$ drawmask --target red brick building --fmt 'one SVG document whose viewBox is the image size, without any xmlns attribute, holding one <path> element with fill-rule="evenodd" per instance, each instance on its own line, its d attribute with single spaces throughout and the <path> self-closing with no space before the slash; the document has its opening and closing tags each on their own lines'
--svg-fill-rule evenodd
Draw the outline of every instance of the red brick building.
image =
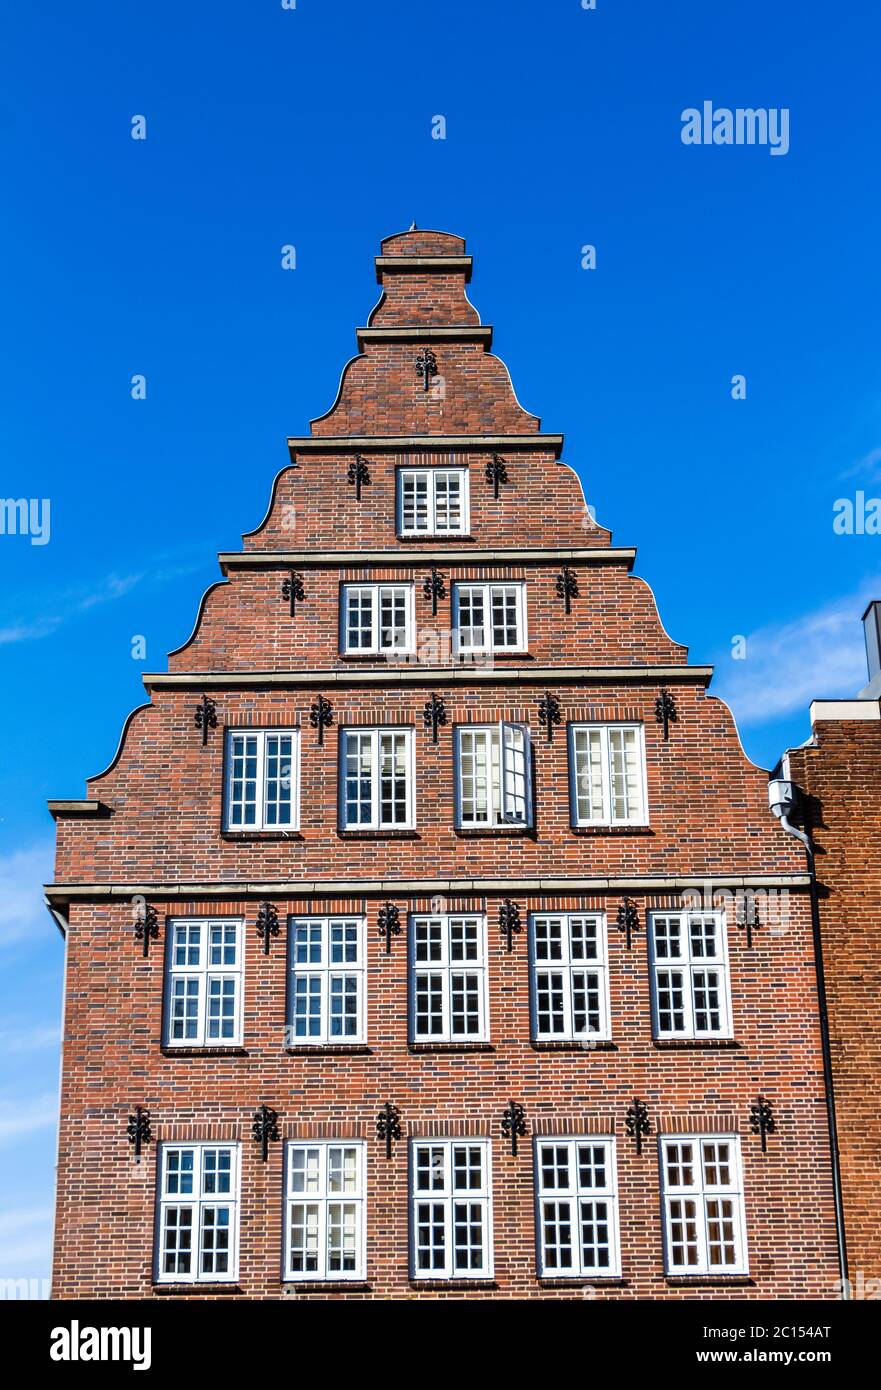
<svg viewBox="0 0 881 1390">
<path fill-rule="evenodd" d="M 878 1182 L 881 1169 L 881 1122 L 871 1096 L 881 1070 L 881 1031 L 877 1005 L 881 994 L 881 964 L 874 944 L 881 914 L 881 602 L 871 603 L 864 616 L 869 662 L 870 684 L 853 700 L 816 700 L 811 706 L 812 736 L 804 746 L 787 751 L 780 773 L 795 782 L 798 798 L 798 823 L 809 831 L 814 848 L 828 1007 L 828 1027 L 840 1156 L 842 1201 L 851 1297 L 881 1298 L 881 1213 L 878 1202 Z"/>
<path fill-rule="evenodd" d="M 838 1267 L 807 877 L 802 852 L 768 814 L 766 774 L 745 760 L 729 710 L 706 693 L 711 674 L 665 634 L 649 587 L 631 574 L 635 555 L 593 522 L 559 437 L 523 409 L 466 292 L 472 266 L 460 237 L 414 230 L 385 240 L 375 266 L 382 291 L 331 409 L 289 445 L 291 462 L 276 478 L 266 519 L 220 562 L 225 578 L 205 594 L 192 636 L 146 684 L 151 698 L 127 720 L 117 755 L 80 802 L 52 802 L 58 833 L 56 880 L 47 896 L 66 934 L 67 964 L 54 1296 L 357 1297 L 835 1298 Z M 758 1100 L 774 1131 L 754 1125 Z"/>
</svg>

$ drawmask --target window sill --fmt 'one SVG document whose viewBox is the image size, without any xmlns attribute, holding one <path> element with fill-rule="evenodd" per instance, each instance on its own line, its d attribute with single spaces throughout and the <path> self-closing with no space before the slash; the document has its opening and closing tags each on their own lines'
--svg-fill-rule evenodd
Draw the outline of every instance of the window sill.
<svg viewBox="0 0 881 1390">
<path fill-rule="evenodd" d="M 365 651 L 354 651 L 338 652 L 339 661 L 357 664 L 372 664 L 376 665 L 395 664 L 403 660 L 415 659 L 418 653 L 413 649 L 400 648 L 391 650 L 385 649 L 373 652 Z"/>
<path fill-rule="evenodd" d="M 252 830 L 221 830 L 221 839 L 248 843 L 274 841 L 303 841 L 304 837 L 300 829 L 293 829 L 286 831 L 273 830 L 264 831 Z"/>
<path fill-rule="evenodd" d="M 579 836 L 591 837 L 600 835 L 604 836 L 637 835 L 654 835 L 654 829 L 648 824 L 623 824 L 619 825 L 599 824 L 575 825 L 570 826 L 572 833 Z"/>
<path fill-rule="evenodd" d="M 605 1051 L 609 1052 L 618 1050 L 617 1044 L 612 1039 L 586 1039 L 582 1041 L 570 1039 L 533 1039 L 530 1043 L 531 1049 L 538 1051 L 554 1051 L 574 1053 L 581 1053 L 599 1051 Z"/>
<path fill-rule="evenodd" d="M 461 532 L 445 532 L 439 533 L 422 531 L 411 533 L 396 531 L 396 539 L 402 542 L 423 542 L 440 544 L 450 542 L 474 542 L 476 538 L 473 534 Z"/>
<path fill-rule="evenodd" d="M 283 1280 L 281 1285 L 283 1295 L 287 1296 L 298 1294 L 317 1294 L 362 1292 L 370 1291 L 372 1286 L 364 1280 L 358 1279 L 333 1281 L 329 1280 Z"/>
<path fill-rule="evenodd" d="M 347 840 L 387 840 L 391 839 L 398 840 L 414 840 L 422 838 L 415 828 L 401 829 L 381 828 L 379 829 L 338 829 L 336 833 L 339 838 Z"/>
<path fill-rule="evenodd" d="M 749 1275 L 739 1274 L 729 1275 L 665 1275 L 665 1283 L 671 1287 L 715 1287 L 719 1288 L 734 1287 L 755 1287 L 755 1282 Z"/>
<path fill-rule="evenodd" d="M 152 1287 L 155 1295 L 191 1295 L 203 1298 L 209 1292 L 227 1295 L 243 1294 L 243 1290 L 237 1282 L 205 1281 L 198 1281 L 183 1283 L 160 1282 L 154 1281 Z"/>
<path fill-rule="evenodd" d="M 534 826 L 504 825 L 506 826 L 453 827 L 453 832 L 457 837 L 466 838 L 509 836 L 535 836 Z"/>
<path fill-rule="evenodd" d="M 461 1042 L 451 1041 L 415 1041 L 408 1044 L 408 1051 L 412 1053 L 492 1053 L 496 1050 L 494 1045 L 486 1041 Z"/>
<path fill-rule="evenodd" d="M 735 1038 L 652 1038 L 652 1045 L 659 1050 L 724 1050 L 739 1049 L 740 1045 Z"/>
<path fill-rule="evenodd" d="M 412 1289 L 426 1291 L 438 1289 L 451 1288 L 461 1290 L 480 1290 L 484 1289 L 493 1290 L 499 1287 L 493 1279 L 440 1278 L 411 1278 L 409 1282 Z"/>
<path fill-rule="evenodd" d="M 333 1055 L 372 1055 L 372 1049 L 365 1043 L 342 1044 L 338 1043 L 317 1044 L 313 1043 L 288 1045 L 284 1050 L 289 1056 L 303 1055 L 310 1056 Z"/>
<path fill-rule="evenodd" d="M 538 1277 L 537 1282 L 540 1288 L 581 1288 L 598 1286 L 605 1287 L 629 1287 L 629 1281 L 618 1275 L 570 1276 L 564 1275 L 559 1277 L 543 1275 Z"/>
<path fill-rule="evenodd" d="M 527 648 L 517 649 L 510 648 L 498 649 L 468 649 L 454 654 L 456 664 L 461 665 L 485 666 L 496 662 L 515 661 L 533 661 L 534 659 Z"/>
<path fill-rule="evenodd" d="M 224 1056 L 249 1056 L 248 1050 L 242 1045 L 219 1046 L 211 1045 L 202 1046 L 188 1045 L 162 1044 L 161 1051 L 163 1055 L 171 1057 L 192 1057 L 207 1056 L 211 1057 Z"/>
</svg>

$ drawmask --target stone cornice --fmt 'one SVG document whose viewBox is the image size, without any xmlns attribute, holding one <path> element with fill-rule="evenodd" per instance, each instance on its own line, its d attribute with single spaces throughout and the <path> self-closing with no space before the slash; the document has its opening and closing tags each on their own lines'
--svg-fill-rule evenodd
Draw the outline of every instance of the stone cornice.
<svg viewBox="0 0 881 1390">
<path fill-rule="evenodd" d="M 465 272 L 465 284 L 471 280 L 473 261 L 471 256 L 383 256 L 375 257 L 376 274 L 377 282 L 381 284 L 384 272 L 401 273 L 446 273 Z"/>
<path fill-rule="evenodd" d="M 186 900 L 209 897 L 218 899 L 251 898 L 351 897 L 361 895 L 379 895 L 388 897 L 471 894 L 527 895 L 620 892 L 666 893 L 689 890 L 755 888 L 807 888 L 811 882 L 807 872 L 734 873 L 709 871 L 703 874 L 674 875 L 566 877 L 426 879 L 365 879 L 270 881 L 223 881 L 104 883 L 52 883 L 43 886 L 49 903 L 130 898 L 138 895 L 149 898 Z"/>
<path fill-rule="evenodd" d="M 56 820 L 60 817 L 67 817 L 94 818 L 107 813 L 107 808 L 98 800 L 79 800 L 51 799 L 47 803 L 51 815 Z"/>
<path fill-rule="evenodd" d="M 412 666 L 390 664 L 383 667 L 359 667 L 264 671 L 251 670 L 153 673 L 144 673 L 142 679 L 148 689 L 177 688 L 200 690 L 207 688 L 262 688 L 321 687 L 334 685 L 367 686 L 470 684 L 519 684 L 531 686 L 556 682 L 608 685 L 636 683 L 687 683 L 707 686 L 712 677 L 714 667 L 677 665 L 594 667 L 508 665 L 439 667 L 414 662 Z"/>
<path fill-rule="evenodd" d="M 447 325 L 439 326 L 414 326 L 360 327 L 356 330 L 359 347 L 372 342 L 425 342 L 436 341 L 483 342 L 488 350 L 492 343 L 493 331 L 491 325 Z"/>
<path fill-rule="evenodd" d="M 296 454 L 302 453 L 389 452 L 406 452 L 413 450 L 445 451 L 489 449 L 501 451 L 521 450 L 536 451 L 551 450 L 557 459 L 562 451 L 564 436 L 560 434 L 529 434 L 483 435 L 335 436 L 288 437 L 287 442 L 292 462 L 296 462 Z"/>
<path fill-rule="evenodd" d="M 368 565 L 426 567 L 440 563 L 451 565 L 502 564 L 546 564 L 561 561 L 581 564 L 626 563 L 628 570 L 632 569 L 636 555 L 635 548 L 609 547 L 580 548 L 568 547 L 520 547 L 485 549 L 471 549 L 465 540 L 455 548 L 423 549 L 408 549 L 402 545 L 399 549 L 334 551 L 266 551 L 220 552 L 218 557 L 222 572 L 226 574 L 229 569 L 260 569 L 278 567 L 316 567 L 333 566 L 348 567 Z"/>
</svg>

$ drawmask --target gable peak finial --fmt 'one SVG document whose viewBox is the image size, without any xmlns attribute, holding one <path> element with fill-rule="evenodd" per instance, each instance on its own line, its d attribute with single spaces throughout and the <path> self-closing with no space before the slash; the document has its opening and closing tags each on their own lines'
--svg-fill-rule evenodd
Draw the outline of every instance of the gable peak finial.
<svg viewBox="0 0 881 1390">
<path fill-rule="evenodd" d="M 412 232 L 418 230 L 416 222 L 415 223 L 415 219 L 411 224 L 410 228 L 408 230 Z"/>
</svg>

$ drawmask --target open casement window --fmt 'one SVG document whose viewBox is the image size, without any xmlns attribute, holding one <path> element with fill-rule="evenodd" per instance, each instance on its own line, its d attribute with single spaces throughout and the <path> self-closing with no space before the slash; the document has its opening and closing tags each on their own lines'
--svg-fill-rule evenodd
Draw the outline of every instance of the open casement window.
<svg viewBox="0 0 881 1390">
<path fill-rule="evenodd" d="M 455 652 L 462 657 L 483 653 L 525 651 L 527 647 L 525 585 L 521 582 L 480 584 L 460 583 L 454 584 L 454 602 L 453 615 Z"/>
<path fill-rule="evenodd" d="M 739 1137 L 735 1135 L 716 1136 L 680 1136 L 661 1140 L 661 1174 L 664 1208 L 666 1269 L 668 1274 L 747 1274 L 748 1266 Z"/>
<path fill-rule="evenodd" d="M 356 917 L 290 918 L 290 963 L 288 1045 L 292 1047 L 325 1044 L 352 1044 L 364 1041 L 364 919 Z"/>
<path fill-rule="evenodd" d="M 299 766 L 300 736 L 298 730 L 247 730 L 227 731 L 227 761 L 224 829 L 231 831 L 296 831 L 299 826 Z"/>
<path fill-rule="evenodd" d="M 731 1037 L 730 985 L 725 920 L 723 912 L 653 912 L 649 918 L 649 939 L 653 989 L 653 1019 L 656 1039 L 679 1038 Z"/>
<path fill-rule="evenodd" d="M 641 825 L 647 823 L 643 731 L 641 725 L 590 725 L 572 724 L 569 729 L 571 810 L 573 826 L 606 825 Z"/>
<path fill-rule="evenodd" d="M 164 1041 L 167 1046 L 196 1047 L 238 1046 L 242 1040 L 242 922 L 238 921 L 187 918 L 169 921 L 166 961 L 166 989 Z"/>
<path fill-rule="evenodd" d="M 410 1034 L 412 1042 L 471 1042 L 488 1040 L 486 945 L 486 919 L 483 915 L 412 916 L 410 920 Z"/>
<path fill-rule="evenodd" d="M 554 914 L 533 914 L 531 923 L 532 1002 L 533 1038 L 537 1041 L 597 1041 L 610 1039 L 605 917 L 601 914 Z"/>
<path fill-rule="evenodd" d="M 341 776 L 340 823 L 343 830 L 412 829 L 415 823 L 414 794 L 413 729 L 347 728 L 340 732 Z"/>
<path fill-rule="evenodd" d="M 341 646 L 343 653 L 364 655 L 400 652 L 409 653 L 414 650 L 413 589 L 411 584 L 348 584 L 343 586 L 341 597 Z"/>
<path fill-rule="evenodd" d="M 398 525 L 401 536 L 467 534 L 469 527 L 468 473 L 466 469 L 418 468 L 403 468 L 398 471 Z"/>
<path fill-rule="evenodd" d="M 540 1276 L 546 1278 L 589 1277 L 608 1278 L 620 1275 L 618 1205 L 615 1138 L 542 1138 L 535 1139 L 535 1159 L 538 1251 Z"/>
<path fill-rule="evenodd" d="M 532 777 L 530 732 L 526 725 L 499 721 L 496 725 L 460 726 L 456 731 L 457 769 L 457 824 L 462 828 L 528 827 L 532 825 Z"/>
<path fill-rule="evenodd" d="M 172 1283 L 234 1282 L 238 1274 L 239 1179 L 239 1144 L 204 1143 L 161 1144 L 159 1167 L 157 1224 L 158 1232 L 156 1281 Z"/>
<path fill-rule="evenodd" d="M 365 1237 L 366 1216 L 365 1145 L 363 1141 L 334 1141 L 330 1142 L 288 1143 L 286 1155 L 285 1278 L 292 1281 L 363 1280 L 366 1274 Z"/>
<path fill-rule="evenodd" d="M 492 1252 L 490 1146 L 489 1140 L 460 1140 L 428 1139 L 411 1142 L 411 1277 L 416 1280 L 491 1279 L 493 1274 Z"/>
</svg>

